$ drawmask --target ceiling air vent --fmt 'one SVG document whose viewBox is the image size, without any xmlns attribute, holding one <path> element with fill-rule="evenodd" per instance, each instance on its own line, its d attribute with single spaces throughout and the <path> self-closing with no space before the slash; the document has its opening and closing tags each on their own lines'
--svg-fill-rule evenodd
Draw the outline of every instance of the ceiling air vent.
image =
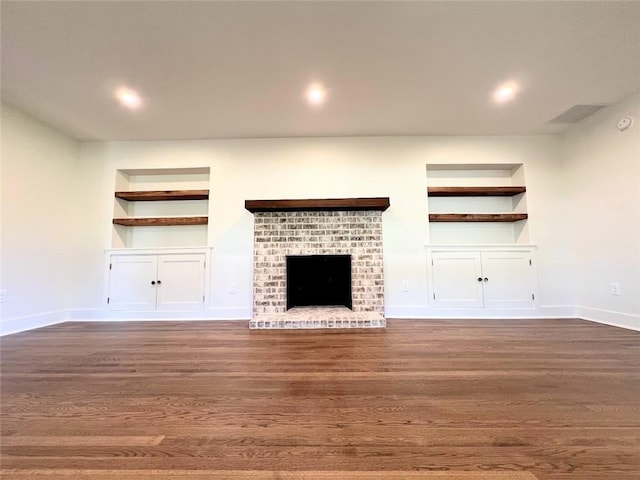
<svg viewBox="0 0 640 480">
<path fill-rule="evenodd" d="M 597 111 L 605 107 L 607 105 L 575 105 L 553 119 L 549 121 L 549 123 L 564 124 L 571 124 L 576 123 L 591 115 Z"/>
</svg>

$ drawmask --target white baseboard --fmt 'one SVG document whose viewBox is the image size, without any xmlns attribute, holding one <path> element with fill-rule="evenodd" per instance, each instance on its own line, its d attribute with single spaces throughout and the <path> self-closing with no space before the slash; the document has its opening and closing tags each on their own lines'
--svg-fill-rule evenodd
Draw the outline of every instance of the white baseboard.
<svg viewBox="0 0 640 480">
<path fill-rule="evenodd" d="M 110 311 L 102 309 L 77 309 L 70 312 L 69 320 L 78 321 L 138 321 L 149 320 L 153 321 L 166 320 L 186 321 L 193 320 L 244 320 L 249 321 L 252 315 L 251 308 L 233 307 L 224 307 L 195 311 L 142 311 L 138 312 L 124 311 Z"/>
<path fill-rule="evenodd" d="M 386 305 L 384 313 L 385 318 L 408 319 L 423 319 L 429 310 L 429 305 Z"/>
<path fill-rule="evenodd" d="M 393 319 L 466 319 L 506 319 L 555 318 L 576 318 L 576 307 L 568 305 L 543 305 L 533 309 L 495 309 L 473 308 L 434 308 L 428 305 L 387 305 L 385 308 L 385 317 Z"/>
<path fill-rule="evenodd" d="M 3 336 L 26 331 L 52 325 L 66 321 L 69 317 L 69 310 L 59 310 L 23 316 L 7 319 L 0 321 L 0 336 Z"/>
<path fill-rule="evenodd" d="M 582 306 L 576 306 L 576 317 L 598 323 L 639 331 L 640 331 L 640 315 L 636 315 Z"/>
<path fill-rule="evenodd" d="M 462 309 L 435 309 L 425 305 L 390 305 L 385 308 L 385 318 L 402 319 L 501 319 L 568 318 L 580 318 L 590 321 L 633 330 L 640 331 L 640 315 L 629 314 L 580 306 L 558 305 L 544 305 L 536 309 L 508 310 Z M 53 311 L 13 318 L 0 321 L 0 336 L 31 330 L 68 321 L 149 321 L 172 320 L 186 321 L 193 320 L 228 320 L 249 321 L 252 317 L 252 309 L 248 307 L 223 307 L 194 312 L 111 312 L 100 309 L 81 309 Z"/>
<path fill-rule="evenodd" d="M 208 310 L 210 317 L 220 320 L 249 320 L 253 318 L 253 310 L 252 305 L 248 307 L 220 307 L 212 308 Z"/>
<path fill-rule="evenodd" d="M 74 320 L 88 321 L 101 319 L 103 316 L 103 311 L 100 309 L 75 309 L 70 312 L 69 316 L 69 320 L 76 321 Z"/>
<path fill-rule="evenodd" d="M 539 314 L 536 318 L 576 318 L 576 307 L 573 305 L 540 305 L 538 309 Z"/>
</svg>

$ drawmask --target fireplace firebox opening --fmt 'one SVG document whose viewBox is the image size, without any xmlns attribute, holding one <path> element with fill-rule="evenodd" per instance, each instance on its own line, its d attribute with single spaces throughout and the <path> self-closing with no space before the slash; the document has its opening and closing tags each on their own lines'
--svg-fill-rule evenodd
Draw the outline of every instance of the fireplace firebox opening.
<svg viewBox="0 0 640 480">
<path fill-rule="evenodd" d="M 345 306 L 352 310 L 352 280 L 351 255 L 297 255 L 286 257 L 286 281 L 287 285 L 286 298 L 287 310 L 295 307 L 318 306 Z"/>
</svg>

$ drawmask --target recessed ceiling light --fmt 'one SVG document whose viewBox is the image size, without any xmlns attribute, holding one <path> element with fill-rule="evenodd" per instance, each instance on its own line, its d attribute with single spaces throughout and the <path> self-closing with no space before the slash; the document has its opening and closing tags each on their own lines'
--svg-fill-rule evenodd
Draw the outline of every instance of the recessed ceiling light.
<svg viewBox="0 0 640 480">
<path fill-rule="evenodd" d="M 139 108 L 142 104 L 142 100 L 139 94 L 135 91 L 128 88 L 123 87 L 116 91 L 115 96 L 120 103 L 125 107 L 131 109 L 135 109 Z"/>
<path fill-rule="evenodd" d="M 309 86 L 305 94 L 307 100 L 310 105 L 315 106 L 319 106 L 323 104 L 326 100 L 327 93 L 325 88 L 319 83 L 316 83 Z"/>
<path fill-rule="evenodd" d="M 493 96 L 494 101 L 498 103 L 504 103 L 509 101 L 513 99 L 516 95 L 519 89 L 518 84 L 514 82 L 508 82 L 503 84 L 502 84 L 494 91 Z"/>
</svg>

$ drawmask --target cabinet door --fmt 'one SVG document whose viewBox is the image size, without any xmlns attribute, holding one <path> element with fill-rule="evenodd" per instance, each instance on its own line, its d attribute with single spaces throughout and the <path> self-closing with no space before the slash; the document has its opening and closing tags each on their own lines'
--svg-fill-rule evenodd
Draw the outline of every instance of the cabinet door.
<svg viewBox="0 0 640 480">
<path fill-rule="evenodd" d="M 170 254 L 158 256 L 158 265 L 157 310 L 199 310 L 204 308 L 205 264 L 205 256 L 201 254 Z"/>
<path fill-rule="evenodd" d="M 482 261 L 483 277 L 488 280 L 483 282 L 485 306 L 487 308 L 534 308 L 533 294 L 534 293 L 533 268 L 530 261 L 532 255 L 528 252 L 482 252 Z"/>
<path fill-rule="evenodd" d="M 131 311 L 148 310 L 156 310 L 156 286 L 151 283 L 156 280 L 157 272 L 157 255 L 111 255 L 110 260 L 108 306 L 108 310 L 127 310 Z"/>
<path fill-rule="evenodd" d="M 482 276 L 481 263 L 481 256 L 479 252 L 464 252 L 433 252 L 432 257 L 432 266 L 434 301 L 434 306 L 455 308 L 466 307 L 483 307 L 482 288 L 482 282 L 477 280 Z"/>
</svg>

